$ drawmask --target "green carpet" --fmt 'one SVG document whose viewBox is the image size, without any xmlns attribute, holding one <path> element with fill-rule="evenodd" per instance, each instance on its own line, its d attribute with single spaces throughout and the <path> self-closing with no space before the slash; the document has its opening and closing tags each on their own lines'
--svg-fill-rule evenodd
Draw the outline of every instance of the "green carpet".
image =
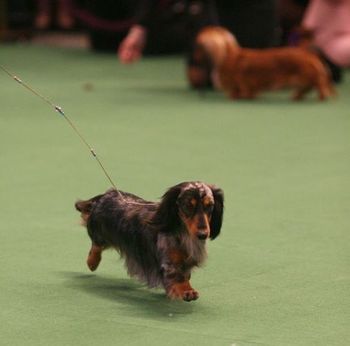
<svg viewBox="0 0 350 346">
<path fill-rule="evenodd" d="M 1 212 L 0 235 L 0 345 L 199 345 L 203 346 L 292 345 L 348 345 L 350 336 L 350 220 L 350 160 L 350 74 L 338 89 L 338 98 L 321 103 L 316 101 L 315 94 L 300 104 L 290 101 L 290 92 L 269 93 L 254 101 L 231 102 L 219 93 L 210 92 L 199 94 L 186 88 L 182 58 L 145 59 L 135 66 L 121 66 L 113 55 L 97 55 L 90 52 L 18 45 L 1 45 L 0 63 L 64 109 L 97 152 L 119 188 L 152 199 L 158 199 L 168 187 L 185 180 L 202 180 L 224 188 L 226 200 L 224 224 L 221 236 L 208 245 L 209 256 L 206 266 L 193 274 L 193 285 L 200 293 L 200 300 L 190 303 L 168 301 L 161 290 L 150 290 L 127 276 L 116 252 L 107 252 L 97 273 L 91 274 L 84 263 L 90 243 L 73 207 L 76 198 L 88 198 L 109 188 L 109 184 L 92 157 L 60 115 L 1 72 L 0 77 L 0 208 Z"/>
</svg>

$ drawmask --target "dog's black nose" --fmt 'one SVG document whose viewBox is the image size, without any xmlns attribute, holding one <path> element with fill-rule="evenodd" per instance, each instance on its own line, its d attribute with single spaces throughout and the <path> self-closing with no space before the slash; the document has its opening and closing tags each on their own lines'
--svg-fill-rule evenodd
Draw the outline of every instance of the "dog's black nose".
<svg viewBox="0 0 350 346">
<path fill-rule="evenodd" d="M 197 235 L 198 239 L 203 240 L 207 239 L 208 235 L 207 231 L 203 230 L 198 230 Z"/>
</svg>

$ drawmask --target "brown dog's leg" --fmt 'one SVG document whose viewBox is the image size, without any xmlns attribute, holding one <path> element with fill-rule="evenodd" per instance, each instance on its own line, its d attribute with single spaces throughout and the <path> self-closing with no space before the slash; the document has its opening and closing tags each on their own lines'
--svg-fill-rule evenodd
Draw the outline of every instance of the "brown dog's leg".
<svg viewBox="0 0 350 346">
<path fill-rule="evenodd" d="M 293 95 L 292 99 L 295 101 L 299 101 L 303 99 L 306 93 L 307 93 L 313 88 L 310 86 L 305 86 L 297 89 Z"/>
<path fill-rule="evenodd" d="M 320 81 L 321 82 L 317 85 L 318 93 L 318 97 L 320 101 L 322 101 L 329 97 L 336 94 L 329 80 L 326 79 L 328 78 L 324 78 L 324 80 Z"/>
<path fill-rule="evenodd" d="M 237 99 L 238 99 L 240 95 L 239 94 L 239 90 L 236 88 L 232 88 L 229 92 L 228 94 L 229 96 L 232 100 Z"/>
<path fill-rule="evenodd" d="M 89 268 L 91 271 L 95 271 L 97 268 L 101 260 L 102 256 L 101 256 L 103 249 L 104 248 L 93 243 L 92 244 L 91 249 L 90 249 L 87 260 L 87 264 Z"/>
<path fill-rule="evenodd" d="M 197 291 L 192 288 L 189 281 L 191 277 L 191 272 L 183 270 L 184 263 L 183 262 L 184 258 L 184 254 L 180 251 L 175 249 L 166 249 L 161 259 L 161 268 L 163 279 L 163 284 L 166 291 L 167 296 L 171 299 L 182 299 L 186 301 L 190 301 L 198 299 L 199 295 Z"/>
<path fill-rule="evenodd" d="M 256 90 L 253 88 L 246 85 L 240 85 L 238 91 L 238 96 L 237 98 L 250 100 L 251 99 L 255 99 L 258 93 L 258 90 Z"/>
</svg>

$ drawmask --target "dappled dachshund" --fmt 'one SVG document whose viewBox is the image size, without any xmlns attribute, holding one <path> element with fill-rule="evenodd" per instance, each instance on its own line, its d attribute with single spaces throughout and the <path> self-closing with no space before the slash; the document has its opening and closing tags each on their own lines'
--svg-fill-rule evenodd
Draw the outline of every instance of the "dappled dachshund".
<svg viewBox="0 0 350 346">
<path fill-rule="evenodd" d="M 75 205 L 77 210 L 81 212 L 81 216 L 84 224 L 92 241 L 92 246 L 87 259 L 88 268 L 93 271 L 97 268 L 101 260 L 102 251 L 109 248 L 115 248 L 125 260 L 125 265 L 130 276 L 135 276 L 150 287 L 164 286 L 168 297 L 188 301 L 198 299 L 198 292 L 191 287 L 190 280 L 192 270 L 202 265 L 207 256 L 206 247 L 207 238 L 214 239 L 219 235 L 222 223 L 223 213 L 223 191 L 217 187 L 200 182 L 184 182 L 169 189 L 163 196 L 160 202 L 149 202 L 132 194 L 112 189 L 103 194 L 92 198 L 86 201 L 78 201 Z"/>
<path fill-rule="evenodd" d="M 314 89 L 318 92 L 318 99 L 322 100 L 334 94 L 329 72 L 317 56 L 304 48 L 292 47 L 285 47 L 261 49 L 251 49 L 241 48 L 232 34 L 225 29 L 217 26 L 209 26 L 201 30 L 196 37 L 196 43 L 193 58 L 198 64 L 209 61 L 213 67 L 214 75 L 219 86 L 231 99 L 250 99 L 254 98 L 263 91 L 280 89 L 288 87 L 295 89 L 293 100 L 302 100 L 306 93 Z"/>
</svg>

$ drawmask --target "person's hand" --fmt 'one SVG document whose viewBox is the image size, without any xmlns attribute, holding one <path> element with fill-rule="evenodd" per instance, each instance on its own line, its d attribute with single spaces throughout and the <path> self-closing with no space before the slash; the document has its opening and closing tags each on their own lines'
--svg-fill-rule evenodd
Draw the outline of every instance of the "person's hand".
<svg viewBox="0 0 350 346">
<path fill-rule="evenodd" d="M 119 60 L 123 63 L 127 64 L 132 63 L 140 59 L 141 56 L 146 43 L 146 29 L 139 25 L 134 25 L 130 30 L 128 34 L 122 42 L 120 43 L 118 51 Z"/>
</svg>

